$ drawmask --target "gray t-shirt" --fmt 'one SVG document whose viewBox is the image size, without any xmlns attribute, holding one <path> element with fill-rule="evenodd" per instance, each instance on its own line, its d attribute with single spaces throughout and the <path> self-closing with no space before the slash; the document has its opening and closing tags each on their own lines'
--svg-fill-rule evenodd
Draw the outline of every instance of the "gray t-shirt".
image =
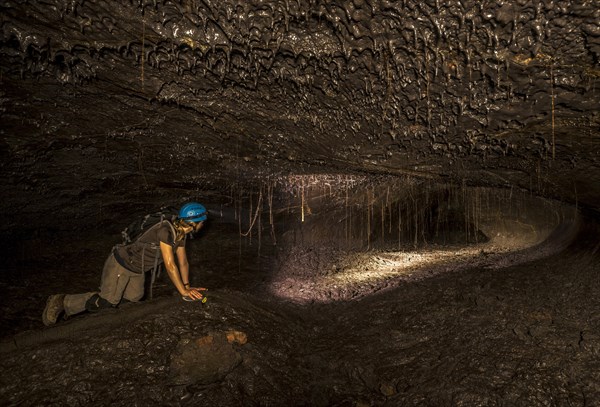
<svg viewBox="0 0 600 407">
<path fill-rule="evenodd" d="M 152 227 L 133 243 L 123 246 L 119 246 L 115 251 L 115 258 L 125 268 L 136 273 L 141 273 L 153 269 L 156 260 L 158 264 L 162 264 L 163 260 L 160 248 L 160 243 L 163 242 L 173 247 L 174 252 L 178 248 L 185 245 L 186 237 L 176 242 L 173 226 L 167 221 L 163 222 Z"/>
</svg>

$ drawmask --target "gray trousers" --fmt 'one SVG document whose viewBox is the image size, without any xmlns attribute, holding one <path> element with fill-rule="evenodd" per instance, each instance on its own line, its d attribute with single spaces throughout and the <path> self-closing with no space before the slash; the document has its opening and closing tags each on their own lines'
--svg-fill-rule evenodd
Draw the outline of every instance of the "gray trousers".
<svg viewBox="0 0 600 407">
<path fill-rule="evenodd" d="M 111 252 L 104 265 L 99 292 L 91 292 L 79 294 L 66 295 L 64 299 L 65 314 L 68 316 L 74 315 L 86 310 L 86 303 L 93 295 L 98 294 L 103 299 L 107 301 L 114 306 L 118 305 L 122 298 L 134 302 L 140 301 L 144 294 L 144 281 L 145 277 L 144 273 L 140 274 L 134 273 L 126 269 L 119 264 Z"/>
</svg>

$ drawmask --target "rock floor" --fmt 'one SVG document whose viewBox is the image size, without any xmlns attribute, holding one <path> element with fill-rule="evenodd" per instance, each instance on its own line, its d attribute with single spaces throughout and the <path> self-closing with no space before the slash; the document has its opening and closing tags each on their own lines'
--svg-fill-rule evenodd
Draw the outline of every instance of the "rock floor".
<svg viewBox="0 0 600 407">
<path fill-rule="evenodd" d="M 266 262 L 246 261 L 241 268 L 224 247 L 220 274 L 209 264 L 204 264 L 209 301 L 205 304 L 181 302 L 163 280 L 158 284 L 156 299 L 140 304 L 128 304 L 111 312 L 74 318 L 51 328 L 43 328 L 26 306 L 2 304 L 4 310 L 21 309 L 22 321 L 5 315 L 0 378 L 0 399 L 3 405 L 236 405 L 277 406 L 281 405 L 348 406 L 590 406 L 600 404 L 600 261 L 595 227 L 583 227 L 575 243 L 559 253 L 498 269 L 474 265 L 455 272 L 437 273 L 427 278 L 395 281 L 395 286 L 351 300 L 298 303 L 272 295 Z M 4 291 L 13 299 L 34 284 L 26 275 L 20 288 L 5 282 Z M 244 344 L 216 339 L 232 331 L 245 333 L 247 340 Z M 181 363 L 182 353 L 189 359 L 188 374 L 182 381 L 173 364 Z M 207 362 L 207 348 L 227 357 L 222 366 Z M 31 291 L 32 302 L 39 306 L 50 287 Z M 95 276 L 82 273 L 72 284 L 81 287 Z M 207 369 L 197 366 L 203 360 Z"/>
</svg>

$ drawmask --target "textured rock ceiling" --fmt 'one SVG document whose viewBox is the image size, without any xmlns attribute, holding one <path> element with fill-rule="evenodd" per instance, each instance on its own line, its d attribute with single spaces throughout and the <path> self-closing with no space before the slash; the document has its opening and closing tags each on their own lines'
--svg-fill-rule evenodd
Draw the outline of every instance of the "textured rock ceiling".
<svg viewBox="0 0 600 407">
<path fill-rule="evenodd" d="M 306 172 L 401 174 L 487 186 L 516 187 L 597 210 L 600 206 L 600 9 L 597 0 L 559 1 L 382 0 L 378 1 L 254 1 L 214 0 L 164 1 L 4 0 L 0 5 L 1 156 L 4 232 L 20 224 L 14 213 L 31 214 L 41 209 L 51 212 L 84 198 L 116 205 L 150 190 L 168 194 L 176 187 L 189 191 L 227 184 L 251 176 Z"/>
</svg>

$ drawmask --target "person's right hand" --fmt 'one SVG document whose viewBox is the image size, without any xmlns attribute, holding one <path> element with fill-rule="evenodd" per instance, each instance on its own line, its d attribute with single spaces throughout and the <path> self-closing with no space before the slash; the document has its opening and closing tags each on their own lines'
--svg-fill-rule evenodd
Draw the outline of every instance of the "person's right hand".
<svg viewBox="0 0 600 407">
<path fill-rule="evenodd" d="M 200 287 L 192 287 L 190 288 L 185 290 L 185 291 L 182 297 L 187 300 L 189 299 L 190 300 L 195 301 L 200 300 L 204 297 L 203 296 L 201 292 L 207 290 L 206 288 Z"/>
</svg>

